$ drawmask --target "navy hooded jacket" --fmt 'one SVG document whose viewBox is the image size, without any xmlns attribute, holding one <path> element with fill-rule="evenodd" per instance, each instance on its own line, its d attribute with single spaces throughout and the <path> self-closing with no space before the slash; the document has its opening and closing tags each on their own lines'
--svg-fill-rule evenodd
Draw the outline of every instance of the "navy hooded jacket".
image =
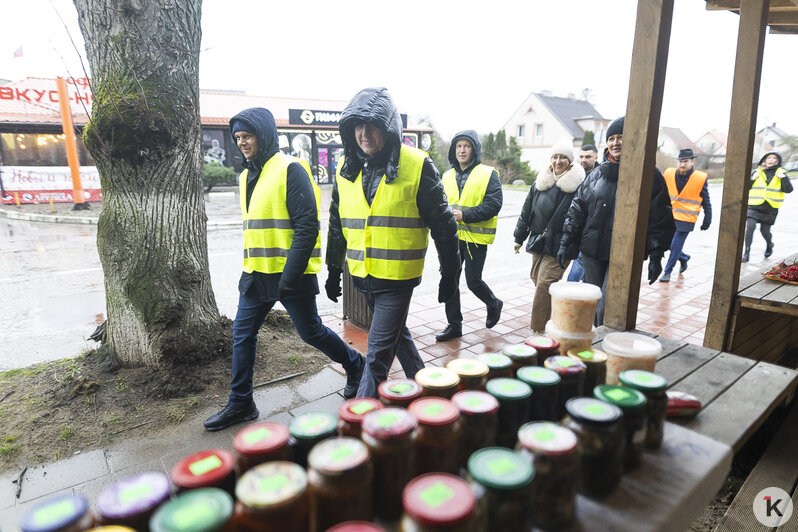
<svg viewBox="0 0 798 532">
<path fill-rule="evenodd" d="M 457 133 L 451 142 L 447 159 L 455 171 L 455 176 L 459 191 L 461 195 L 466 182 L 471 172 L 481 161 L 481 144 L 478 134 L 473 130 L 465 130 Z M 503 199 L 501 182 L 498 172 L 494 169 L 491 175 L 482 203 L 476 206 L 462 208 L 463 220 L 467 224 L 485 221 L 497 216 L 502 206 Z M 456 156 L 456 147 L 457 141 L 463 139 L 468 140 L 473 148 L 472 158 L 467 168 L 462 170 Z"/>
</svg>

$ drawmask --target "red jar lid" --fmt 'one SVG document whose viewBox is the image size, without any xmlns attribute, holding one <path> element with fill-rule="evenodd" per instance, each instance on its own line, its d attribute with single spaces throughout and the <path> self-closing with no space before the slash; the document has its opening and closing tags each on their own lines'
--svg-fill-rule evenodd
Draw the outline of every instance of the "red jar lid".
<svg viewBox="0 0 798 532">
<path fill-rule="evenodd" d="M 416 429 L 418 423 L 415 417 L 405 409 L 396 407 L 387 407 L 376 411 L 372 411 L 365 416 L 362 423 L 362 431 L 378 439 L 391 439 L 400 437 Z"/>
<path fill-rule="evenodd" d="M 455 525 L 467 519 L 473 513 L 476 503 L 475 498 L 468 484 L 462 479 L 454 475 L 443 473 L 428 473 L 415 478 L 406 485 L 403 492 L 403 505 L 406 512 L 416 520 L 424 524 L 437 525 Z"/>
<path fill-rule="evenodd" d="M 419 399 L 409 405 L 408 411 L 415 416 L 419 424 L 434 425 L 443 425 L 453 423 L 459 416 L 459 409 L 449 400 L 436 397 L 428 397 Z"/>
<path fill-rule="evenodd" d="M 451 400 L 460 411 L 467 414 L 488 414 L 498 411 L 499 403 L 497 399 L 492 395 L 486 392 L 478 390 L 464 390 L 454 394 Z"/>
<path fill-rule="evenodd" d="M 369 413 L 375 410 L 383 408 L 383 404 L 378 400 L 371 398 L 357 398 L 350 399 L 341 404 L 338 411 L 339 418 L 348 423 L 362 423 L 363 418 Z"/>
<path fill-rule="evenodd" d="M 390 379 L 385 381 L 378 386 L 378 394 L 387 400 L 411 400 L 419 397 L 423 391 L 421 387 L 414 379 Z"/>
<path fill-rule="evenodd" d="M 258 455 L 272 452 L 288 444 L 289 436 L 288 428 L 283 424 L 272 422 L 263 422 L 250 425 L 239 431 L 235 436 L 233 440 L 233 447 L 236 452 L 242 455 Z"/>
<path fill-rule="evenodd" d="M 553 339 L 546 336 L 538 335 L 529 336 L 525 341 L 526 344 L 538 350 L 547 351 L 552 350 L 559 349 L 559 342 Z"/>
<path fill-rule="evenodd" d="M 179 461 L 173 468 L 171 474 L 172 481 L 176 486 L 186 489 L 214 486 L 218 485 L 227 477 L 232 474 L 235 463 L 231 453 L 222 449 L 208 449 L 193 454 Z"/>
<path fill-rule="evenodd" d="M 384 529 L 372 523 L 361 521 L 348 521 L 334 526 L 325 532 L 385 532 Z"/>
</svg>

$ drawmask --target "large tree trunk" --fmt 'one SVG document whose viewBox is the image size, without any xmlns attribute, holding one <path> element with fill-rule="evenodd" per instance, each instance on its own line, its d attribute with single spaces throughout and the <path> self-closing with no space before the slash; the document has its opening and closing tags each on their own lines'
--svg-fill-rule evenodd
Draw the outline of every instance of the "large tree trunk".
<svg viewBox="0 0 798 532">
<path fill-rule="evenodd" d="M 201 0 L 75 0 L 91 69 L 94 99 L 90 123 L 84 128 L 84 141 L 100 170 L 104 204 L 98 223 L 98 249 L 104 272 L 107 309 L 106 344 L 115 358 L 124 366 L 156 366 L 165 362 L 182 363 L 212 355 L 222 338 L 220 321 L 210 281 L 207 248 L 206 220 L 201 173 L 198 66 L 201 34 L 200 19 Z"/>
</svg>

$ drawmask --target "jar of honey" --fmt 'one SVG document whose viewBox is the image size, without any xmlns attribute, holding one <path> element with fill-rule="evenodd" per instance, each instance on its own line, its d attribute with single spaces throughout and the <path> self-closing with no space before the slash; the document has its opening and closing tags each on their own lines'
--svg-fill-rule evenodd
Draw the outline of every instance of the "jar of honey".
<svg viewBox="0 0 798 532">
<path fill-rule="evenodd" d="M 207 449 L 193 454 L 179 461 L 173 468 L 171 474 L 172 481 L 179 492 L 191 489 L 217 487 L 232 495 L 235 489 L 235 461 L 231 453 L 223 449 Z"/>
<path fill-rule="evenodd" d="M 468 483 L 457 476 L 441 473 L 429 473 L 413 479 L 406 487 L 403 493 L 403 501 L 404 511 L 400 526 L 401 532 L 480 532 L 476 512 L 476 500 Z"/>
<path fill-rule="evenodd" d="M 307 488 L 307 476 L 305 470 L 297 464 L 287 461 L 273 461 L 255 466 L 242 475 L 237 484 L 236 491 L 236 501 L 232 521 L 233 529 L 242 532 L 304 532 L 309 530 L 310 524 L 309 496 Z"/>
<path fill-rule="evenodd" d="M 422 388 L 414 379 L 390 379 L 385 381 L 378 386 L 378 393 L 380 397 L 380 401 L 387 406 L 392 406 L 406 408 L 415 400 L 422 396 Z"/>
<path fill-rule="evenodd" d="M 239 476 L 258 464 L 273 461 L 286 461 L 291 459 L 291 453 L 289 445 L 289 432 L 287 427 L 283 424 L 271 422 L 253 423 L 238 431 L 233 439 L 233 446 Z"/>
<path fill-rule="evenodd" d="M 383 408 L 383 404 L 378 400 L 371 398 L 357 398 L 350 399 L 341 404 L 338 411 L 338 435 L 356 438 L 360 438 L 361 434 L 361 427 L 363 419 L 370 412 Z"/>
<path fill-rule="evenodd" d="M 459 409 L 449 400 L 436 397 L 427 397 L 416 400 L 409 406 L 408 411 L 418 420 L 418 433 L 416 441 L 415 476 L 430 472 L 443 472 L 455 474 L 459 471 L 459 457 L 460 439 L 462 430 Z"/>
</svg>

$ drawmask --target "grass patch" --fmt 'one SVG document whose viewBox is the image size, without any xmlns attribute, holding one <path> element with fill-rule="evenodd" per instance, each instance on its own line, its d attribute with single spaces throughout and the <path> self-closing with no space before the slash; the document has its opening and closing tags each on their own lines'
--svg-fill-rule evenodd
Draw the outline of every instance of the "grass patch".
<svg viewBox="0 0 798 532">
<path fill-rule="evenodd" d="M 114 390 L 116 393 L 120 393 L 127 389 L 127 383 L 125 378 L 120 376 L 116 379 L 115 387 L 114 385 Z"/>
<path fill-rule="evenodd" d="M 2 438 L 2 442 L 5 443 L 12 443 L 17 440 L 20 436 L 22 434 L 15 434 L 17 435 L 3 436 Z"/>
<path fill-rule="evenodd" d="M 67 440 L 71 438 L 75 435 L 75 430 L 69 426 L 63 424 L 59 431 L 59 438 L 62 440 Z"/>
<path fill-rule="evenodd" d="M 298 367 L 300 365 L 302 361 L 302 357 L 298 355 L 291 355 L 288 357 L 288 361 Z"/>
<path fill-rule="evenodd" d="M 15 379 L 21 377 L 28 377 L 37 375 L 42 372 L 46 370 L 46 365 L 40 365 L 38 366 L 31 366 L 31 367 L 8 370 L 4 372 L 0 373 L 0 380 L 10 380 Z"/>
<path fill-rule="evenodd" d="M 185 415 L 185 411 L 181 409 L 176 409 L 171 411 L 167 415 L 167 419 L 173 423 L 178 424 L 184 419 Z"/>
<path fill-rule="evenodd" d="M 19 451 L 21 447 L 18 445 L 0 444 L 0 456 L 7 456 L 15 453 Z"/>
</svg>

